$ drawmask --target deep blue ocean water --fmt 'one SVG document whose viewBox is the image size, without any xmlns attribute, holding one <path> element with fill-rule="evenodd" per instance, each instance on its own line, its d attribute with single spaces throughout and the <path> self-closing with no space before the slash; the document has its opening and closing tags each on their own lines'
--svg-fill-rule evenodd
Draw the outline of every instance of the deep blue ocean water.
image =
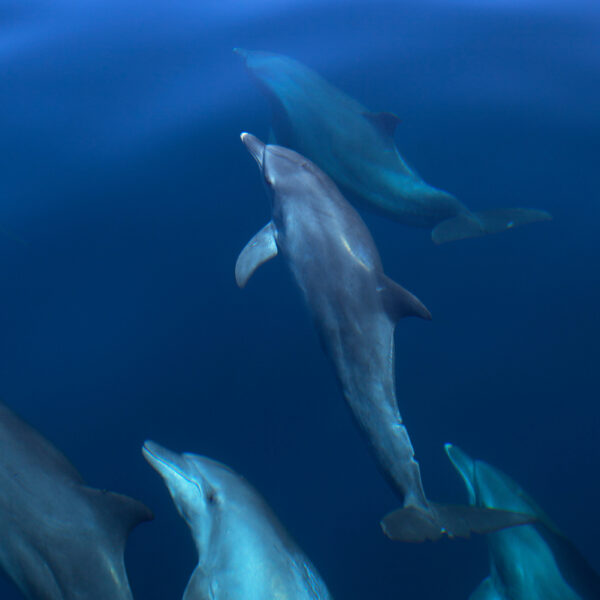
<svg viewBox="0 0 600 600">
<path fill-rule="evenodd" d="M 133 495 L 153 508 L 156 521 L 141 525 L 131 536 L 125 560 L 137 600 L 180 598 L 196 560 L 191 538 L 158 475 L 142 460 L 141 445 L 147 437 L 175 450 L 200 453 L 225 462 L 247 477 L 261 492 L 319 570 L 336 599 L 466 599 L 488 571 L 484 539 L 412 546 L 390 542 L 379 531 L 378 518 L 399 504 L 375 466 L 350 417 L 297 289 L 280 259 L 261 267 L 243 292 L 234 285 L 233 269 L 238 252 L 270 216 L 256 167 L 239 140 L 241 130 L 267 136 L 269 106 L 231 50 L 236 46 L 280 52 L 302 61 L 373 110 L 393 111 L 403 119 L 396 136 L 400 151 L 428 182 L 452 192 L 473 210 L 518 205 L 547 209 L 555 219 L 502 234 L 435 247 L 427 230 L 412 229 L 363 211 L 389 276 L 415 292 L 434 314 L 432 323 L 404 320 L 396 332 L 398 399 L 422 468 L 426 491 L 435 500 L 464 502 L 465 490 L 442 450 L 448 440 L 497 466 L 521 483 L 596 567 L 600 570 L 599 319 L 600 283 L 600 5 L 594 1 L 339 1 L 171 2 L 120 0 L 4 0 L 0 9 L 0 397 L 64 451 L 91 485 Z M 0 578 L 0 599 L 20 598 L 8 581 Z"/>
</svg>

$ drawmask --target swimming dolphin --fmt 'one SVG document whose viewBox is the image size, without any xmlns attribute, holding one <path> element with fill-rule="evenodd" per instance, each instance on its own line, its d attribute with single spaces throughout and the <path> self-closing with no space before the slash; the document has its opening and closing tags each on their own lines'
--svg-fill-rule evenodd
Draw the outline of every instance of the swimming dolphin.
<svg viewBox="0 0 600 600">
<path fill-rule="evenodd" d="M 404 502 L 404 508 L 385 518 L 383 524 L 385 532 L 392 537 L 409 541 L 439 538 L 445 533 L 451 536 L 466 535 L 471 531 L 485 531 L 522 522 L 522 515 L 505 514 L 468 507 L 435 506 L 426 499 L 412 445 L 398 409 L 395 393 L 394 362 L 394 331 L 397 320 L 411 315 L 430 320 L 430 312 L 417 298 L 385 275 L 376 247 L 366 226 L 354 208 L 344 199 L 331 179 L 313 163 L 296 152 L 280 146 L 266 145 L 253 135 L 242 133 L 241 139 L 258 164 L 271 202 L 272 220 L 252 238 L 238 257 L 235 272 L 237 284 L 242 288 L 259 265 L 281 252 L 304 295 L 325 351 L 332 361 L 345 398 L 381 467 Z"/>
<path fill-rule="evenodd" d="M 243 58 L 250 73 L 269 98 L 272 110 L 272 134 L 270 140 L 299 152 L 317 164 L 352 198 L 365 205 L 410 226 L 433 228 L 432 237 L 435 244 L 504 231 L 519 225 L 551 219 L 550 214 L 542 210 L 518 208 L 472 212 L 452 195 L 426 183 L 399 155 L 393 136 L 399 118 L 390 113 L 372 113 L 358 102 L 333 86 L 312 70 L 295 60 L 279 54 L 235 48 L 235 52 Z"/>
<path fill-rule="evenodd" d="M 0 403 L 0 566 L 29 600 L 133 600 L 124 565 L 124 548 L 129 532 L 139 523 L 152 518 L 152 512 L 141 503 L 126 496 L 88 487 L 68 459 L 48 441 L 18 417 L 4 404 Z"/>
<path fill-rule="evenodd" d="M 487 538 L 490 553 L 491 573 L 470 596 L 470 600 L 600 600 L 600 577 L 577 550 L 519 485 L 502 472 L 482 461 L 473 459 L 453 444 L 445 444 L 446 453 L 462 478 L 467 488 L 471 504 L 482 507 L 497 508 L 528 514 L 536 518 L 536 523 L 490 534 Z"/>
<path fill-rule="evenodd" d="M 153 442 L 146 441 L 143 448 L 144 456 L 151 466 L 161 475 L 180 514 L 191 530 L 198 554 L 198 563 L 184 593 L 183 600 L 263 600 L 267 599 L 304 600 L 331 600 L 330 596 L 324 583 L 311 563 L 290 538 L 267 504 L 251 485 L 227 466 L 205 457 L 187 453 L 181 455 L 168 450 Z"/>
</svg>

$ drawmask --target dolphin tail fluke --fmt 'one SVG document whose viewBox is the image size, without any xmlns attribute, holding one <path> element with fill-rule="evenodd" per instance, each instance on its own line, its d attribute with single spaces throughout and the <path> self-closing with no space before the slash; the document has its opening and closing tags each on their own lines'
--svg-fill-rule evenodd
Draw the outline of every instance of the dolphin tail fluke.
<svg viewBox="0 0 600 600">
<path fill-rule="evenodd" d="M 483 211 L 472 213 L 466 212 L 438 224 L 432 231 L 432 239 L 437 244 L 464 239 L 483 236 L 489 234 L 503 232 L 518 226 L 536 222 L 552 220 L 552 216 L 547 212 L 542 210 L 521 208 L 508 208 Z"/>
<path fill-rule="evenodd" d="M 533 516 L 509 511 L 462 505 L 445 505 L 430 503 L 431 510 L 427 511 L 415 506 L 408 506 L 392 512 L 385 516 L 381 522 L 381 526 L 384 532 L 390 539 L 407 542 L 422 542 L 427 540 L 436 541 L 445 535 L 451 538 L 457 537 L 468 538 L 472 533 L 484 534 L 510 527 L 532 523 L 536 519 Z"/>
</svg>

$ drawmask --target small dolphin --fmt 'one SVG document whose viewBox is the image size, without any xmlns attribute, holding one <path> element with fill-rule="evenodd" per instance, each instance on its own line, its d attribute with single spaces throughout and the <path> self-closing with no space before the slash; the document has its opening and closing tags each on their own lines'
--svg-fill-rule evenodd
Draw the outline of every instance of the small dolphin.
<svg viewBox="0 0 600 600">
<path fill-rule="evenodd" d="M 63 454 L 0 402 L 0 566 L 29 600 L 133 600 L 124 565 L 124 547 L 129 533 L 140 522 L 152 519 L 152 512 L 141 503 L 126 496 L 88 487 L 74 467 Z"/>
<path fill-rule="evenodd" d="M 268 599 L 303 600 L 331 600 L 326 587 L 313 566 L 287 534 L 265 501 L 245 480 L 228 467 L 216 461 L 194 454 L 177 454 L 151 441 L 145 441 L 143 455 L 152 467 L 161 475 L 180 514 L 190 528 L 198 553 L 198 563 L 184 593 L 183 600 L 264 600 Z"/>
<path fill-rule="evenodd" d="M 432 237 L 435 244 L 504 231 L 524 224 L 551 219 L 550 213 L 542 210 L 521 208 L 501 209 L 472 212 L 452 195 L 428 184 L 406 163 L 397 150 L 394 138 L 398 118 L 390 113 L 372 113 L 358 102 L 333 86 L 312 70 L 295 60 L 279 54 L 235 48 L 235 52 L 243 58 L 249 71 L 269 98 L 272 110 L 272 134 L 270 140 L 295 150 L 312 160 L 322 169 L 347 193 L 365 205 L 410 226 L 433 228 Z"/>
<path fill-rule="evenodd" d="M 296 152 L 280 146 L 266 145 L 253 135 L 242 133 L 241 139 L 258 164 L 271 202 L 272 219 L 242 250 L 235 268 L 236 281 L 240 287 L 244 286 L 258 266 L 281 252 L 304 295 L 326 353 L 332 361 L 345 398 L 381 467 L 404 502 L 404 508 L 388 516 L 383 522 L 384 530 L 392 537 L 409 541 L 440 538 L 444 532 L 450 536 L 467 535 L 471 530 L 484 532 L 523 521 L 523 516 L 463 507 L 436 506 L 426 499 L 412 445 L 398 409 L 395 393 L 393 329 L 401 317 L 416 316 L 430 320 L 430 312 L 417 298 L 385 275 L 378 252 L 366 226 L 354 208 L 344 199 L 331 179 L 313 163 Z"/>
<path fill-rule="evenodd" d="M 600 577 L 577 550 L 519 485 L 502 472 L 482 461 L 473 459 L 453 444 L 445 444 L 446 453 L 466 485 L 471 504 L 482 507 L 497 508 L 531 515 L 536 518 L 536 523 L 490 534 L 487 538 L 491 562 L 491 573 L 470 596 L 470 600 L 600 600 Z"/>
</svg>

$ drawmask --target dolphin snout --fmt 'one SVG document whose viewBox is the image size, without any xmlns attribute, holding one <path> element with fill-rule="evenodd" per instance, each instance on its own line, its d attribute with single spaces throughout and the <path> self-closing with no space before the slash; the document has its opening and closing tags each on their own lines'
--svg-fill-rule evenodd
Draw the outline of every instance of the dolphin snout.
<svg viewBox="0 0 600 600">
<path fill-rule="evenodd" d="M 266 145 L 259 139 L 255 136 L 244 131 L 240 136 L 242 141 L 250 153 L 256 161 L 261 170 L 263 166 L 263 161 L 264 153 Z"/>
<path fill-rule="evenodd" d="M 170 471 L 174 471 L 178 472 L 180 469 L 181 457 L 177 454 L 152 441 L 148 440 L 144 444 L 142 450 L 143 456 L 147 461 L 161 476 L 166 477 Z"/>
</svg>

